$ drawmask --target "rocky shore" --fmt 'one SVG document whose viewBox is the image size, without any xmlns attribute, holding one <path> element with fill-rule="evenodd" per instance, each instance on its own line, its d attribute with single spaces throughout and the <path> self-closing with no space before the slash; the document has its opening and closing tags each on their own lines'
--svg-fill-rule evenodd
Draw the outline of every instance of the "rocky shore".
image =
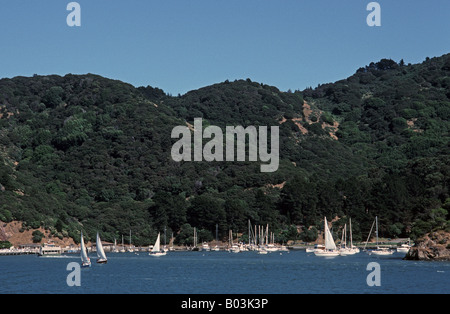
<svg viewBox="0 0 450 314">
<path fill-rule="evenodd" d="M 404 259 L 409 260 L 446 261 L 450 261 L 450 233 L 443 230 L 438 231 L 429 233 L 424 236 L 416 241 L 415 240 L 416 245 L 410 249 Z"/>
</svg>

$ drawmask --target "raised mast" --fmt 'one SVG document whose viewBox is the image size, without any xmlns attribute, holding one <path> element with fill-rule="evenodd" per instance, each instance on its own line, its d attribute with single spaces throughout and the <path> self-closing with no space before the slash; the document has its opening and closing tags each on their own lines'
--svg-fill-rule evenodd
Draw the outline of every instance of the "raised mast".
<svg viewBox="0 0 450 314">
<path fill-rule="evenodd" d="M 378 249 L 378 228 L 377 215 L 376 217 L 376 221 L 375 219 L 376 223 L 376 243 Z"/>
<path fill-rule="evenodd" d="M 351 217 L 349 220 L 350 235 L 350 248 L 353 248 L 352 238 L 352 234 L 351 221 Z"/>
</svg>

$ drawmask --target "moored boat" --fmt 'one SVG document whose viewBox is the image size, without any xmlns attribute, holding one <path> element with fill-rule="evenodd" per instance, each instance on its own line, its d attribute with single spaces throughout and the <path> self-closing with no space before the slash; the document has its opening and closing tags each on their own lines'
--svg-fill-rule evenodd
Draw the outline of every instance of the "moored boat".
<svg viewBox="0 0 450 314">
<path fill-rule="evenodd" d="M 408 244 L 404 243 L 400 245 L 401 246 L 397 248 L 397 252 L 402 253 L 408 253 L 411 247 L 410 242 L 408 239 Z"/>
<path fill-rule="evenodd" d="M 154 256 L 157 257 L 166 255 L 168 253 L 165 251 L 161 251 L 160 246 L 160 233 L 158 233 L 158 235 L 154 245 L 152 249 L 149 253 L 150 256 Z"/>
<path fill-rule="evenodd" d="M 339 252 L 334 241 L 331 233 L 328 227 L 327 221 L 325 216 L 324 220 L 324 224 L 325 242 L 325 246 L 323 250 L 319 250 L 319 249 L 315 250 L 314 253 L 316 256 L 327 257 L 334 257 L 339 256 Z"/>
<path fill-rule="evenodd" d="M 377 216 L 375 217 L 376 233 L 376 249 L 367 251 L 370 256 L 371 254 L 376 255 L 382 256 L 391 255 L 394 253 L 394 252 L 395 251 L 385 247 L 379 247 L 378 240 L 378 223 Z M 368 240 L 370 236 L 370 232 L 369 235 Z M 367 243 L 368 239 L 366 242 L 366 246 L 367 244 Z M 373 229 L 373 224 L 372 227 Z"/>
<path fill-rule="evenodd" d="M 341 256 L 343 256 L 352 255 L 360 252 L 360 249 L 357 247 L 353 245 L 352 237 L 351 218 L 349 220 L 350 238 L 350 245 L 351 246 L 347 247 L 346 240 L 346 225 L 344 226 L 345 238 L 344 244 L 340 249 L 339 251 Z"/>
<path fill-rule="evenodd" d="M 377 247 L 377 249 L 369 251 L 369 254 L 380 255 L 380 256 L 391 255 L 394 253 L 394 250 L 388 249 L 390 248 Z"/>
</svg>

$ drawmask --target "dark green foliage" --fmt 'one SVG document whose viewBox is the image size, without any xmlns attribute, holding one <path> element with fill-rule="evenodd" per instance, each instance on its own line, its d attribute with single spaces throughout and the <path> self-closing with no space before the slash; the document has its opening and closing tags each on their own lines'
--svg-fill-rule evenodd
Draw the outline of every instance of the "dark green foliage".
<svg viewBox="0 0 450 314">
<path fill-rule="evenodd" d="M 9 249 L 12 245 L 9 241 L 0 241 L 0 249 Z"/>
<path fill-rule="evenodd" d="M 61 95 L 63 94 L 64 90 L 59 86 L 53 86 L 48 90 L 42 98 L 42 102 L 48 107 L 54 108 L 55 107 L 59 105 L 62 101 Z"/>
<path fill-rule="evenodd" d="M 301 237 L 302 241 L 307 242 L 312 242 L 316 240 L 318 236 L 318 230 L 314 226 L 309 229 L 304 231 L 301 235 Z"/>
<path fill-rule="evenodd" d="M 196 226 L 201 229 L 209 230 L 212 233 L 215 229 L 216 224 L 219 224 L 221 227 L 226 226 L 226 214 L 224 206 L 224 200 L 208 193 L 203 194 L 198 196 L 193 197 L 190 201 L 190 205 L 187 213 L 189 218 L 189 222 L 192 226 Z"/>
<path fill-rule="evenodd" d="M 33 239 L 32 237 L 33 243 L 40 243 L 44 235 L 41 231 L 37 230 L 36 230 L 32 232 Z"/>
</svg>

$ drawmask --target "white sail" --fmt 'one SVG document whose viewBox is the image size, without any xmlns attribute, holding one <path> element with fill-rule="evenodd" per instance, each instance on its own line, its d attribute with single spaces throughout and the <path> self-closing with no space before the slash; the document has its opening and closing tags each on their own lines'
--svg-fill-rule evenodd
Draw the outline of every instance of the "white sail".
<svg viewBox="0 0 450 314">
<path fill-rule="evenodd" d="M 160 252 L 160 233 L 159 233 L 156 241 L 154 246 L 153 247 L 152 252 Z"/>
<path fill-rule="evenodd" d="M 328 250 L 336 250 L 336 246 L 331 233 L 328 227 L 327 221 L 325 216 L 325 249 Z"/>
<path fill-rule="evenodd" d="M 99 236 L 99 233 L 97 232 L 96 244 L 97 250 L 97 255 L 99 258 L 100 259 L 105 260 L 107 259 L 102 245 L 101 240 Z"/>
<path fill-rule="evenodd" d="M 87 254 L 86 248 L 84 242 L 84 240 L 82 232 L 81 233 L 81 256 L 82 264 L 83 266 L 87 266 L 90 265 L 90 259 Z"/>
<path fill-rule="evenodd" d="M 325 242 L 325 246 L 324 249 L 318 249 L 314 250 L 314 254 L 317 256 L 332 257 L 338 256 L 339 255 L 339 251 L 337 249 L 331 233 L 328 227 L 327 221 L 325 216 L 324 223 Z"/>
</svg>

